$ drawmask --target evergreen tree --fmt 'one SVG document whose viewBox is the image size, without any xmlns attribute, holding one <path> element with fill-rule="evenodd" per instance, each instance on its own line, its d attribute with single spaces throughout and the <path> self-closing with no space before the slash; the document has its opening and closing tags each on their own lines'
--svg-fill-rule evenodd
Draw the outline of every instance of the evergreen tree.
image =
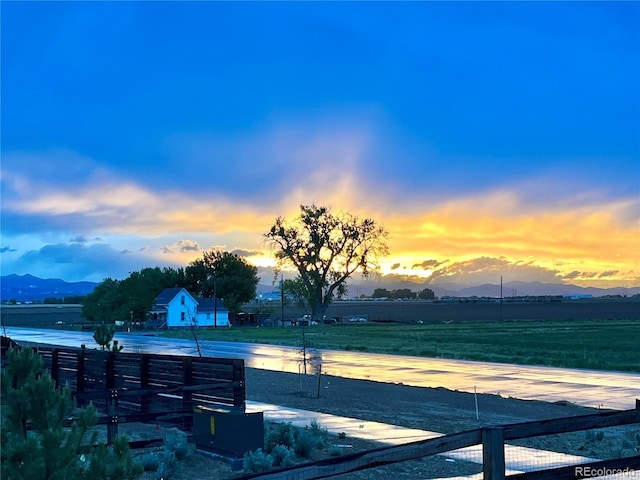
<svg viewBox="0 0 640 480">
<path fill-rule="evenodd" d="M 110 345 L 113 338 L 115 334 L 115 329 L 111 326 L 103 323 L 97 326 L 94 332 L 93 337 L 97 344 L 101 346 L 103 350 L 110 349 Z"/>
<path fill-rule="evenodd" d="M 100 446 L 86 457 L 80 453 L 85 445 L 95 443 L 96 433 L 89 430 L 97 421 L 97 412 L 92 406 L 77 410 L 68 388 L 57 388 L 48 371 L 42 371 L 42 358 L 30 348 L 11 349 L 8 353 L 8 364 L 2 371 L 3 422 L 0 431 L 2 446 L 0 457 L 2 476 L 3 480 L 94 480 L 98 478 L 112 480 L 133 480 L 141 475 L 142 467 L 133 463 L 126 438 L 119 438 L 113 447 Z M 77 418 L 68 428 L 64 426 L 73 415 Z"/>
</svg>

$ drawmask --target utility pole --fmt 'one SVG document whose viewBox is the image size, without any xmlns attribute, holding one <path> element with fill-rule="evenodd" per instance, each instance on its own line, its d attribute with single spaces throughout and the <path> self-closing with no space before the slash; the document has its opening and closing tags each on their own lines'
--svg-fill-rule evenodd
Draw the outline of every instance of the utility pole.
<svg viewBox="0 0 640 480">
<path fill-rule="evenodd" d="M 283 328 L 285 326 L 284 307 L 284 285 L 283 274 L 281 274 L 281 279 L 280 283 L 281 289 L 281 314 L 282 324 Z"/>
<path fill-rule="evenodd" d="M 217 328 L 217 296 L 216 283 L 215 276 L 214 278 L 214 328 Z"/>
<path fill-rule="evenodd" d="M 503 319 L 503 279 L 501 275 L 500 280 L 500 320 L 502 323 Z"/>
</svg>

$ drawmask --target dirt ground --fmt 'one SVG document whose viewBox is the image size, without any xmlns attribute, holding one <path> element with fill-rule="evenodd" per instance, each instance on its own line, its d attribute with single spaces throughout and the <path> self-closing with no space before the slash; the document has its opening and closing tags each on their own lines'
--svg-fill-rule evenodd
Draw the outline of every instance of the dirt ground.
<svg viewBox="0 0 640 480">
<path fill-rule="evenodd" d="M 246 369 L 247 399 L 332 414 L 445 433 L 459 432 L 485 426 L 588 414 L 598 411 L 573 405 L 520 400 L 492 395 L 478 395 L 479 421 L 476 416 L 474 395 L 440 388 L 434 389 L 325 376 L 321 378 L 320 398 L 317 397 L 317 377 L 303 377 L 293 374 L 253 369 Z M 616 455 L 638 455 L 640 432 L 640 426 L 634 425 L 635 429 L 607 429 L 606 434 L 597 436 L 583 432 L 538 438 L 530 441 L 527 446 L 599 458 L 609 458 Z M 364 480 L 386 478 L 405 480 L 469 475 L 481 471 L 481 467 L 473 463 L 443 456 L 436 456 L 334 477 L 341 480 Z M 178 462 L 174 473 L 170 478 L 177 480 L 231 479 L 241 477 L 243 472 L 233 470 L 222 461 L 191 453 L 185 460 Z M 329 437 L 326 450 L 315 452 L 311 460 L 329 457 L 331 445 L 351 445 L 343 452 L 350 453 L 380 447 L 380 443 L 348 438 Z M 157 472 L 145 472 L 143 480 L 160 478 Z"/>
</svg>

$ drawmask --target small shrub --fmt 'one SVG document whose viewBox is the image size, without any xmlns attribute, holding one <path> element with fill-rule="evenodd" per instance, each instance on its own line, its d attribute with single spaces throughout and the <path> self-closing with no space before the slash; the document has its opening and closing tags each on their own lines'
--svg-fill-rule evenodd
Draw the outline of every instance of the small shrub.
<svg viewBox="0 0 640 480">
<path fill-rule="evenodd" d="M 160 463 L 160 459 L 158 453 L 148 453 L 140 458 L 140 462 L 144 469 L 144 471 L 157 471 L 159 467 Z"/>
<path fill-rule="evenodd" d="M 290 422 L 279 424 L 269 430 L 265 439 L 265 451 L 269 453 L 278 445 L 282 445 L 288 447 L 293 447 L 295 440 L 295 429 Z"/>
<path fill-rule="evenodd" d="M 319 424 L 316 419 L 313 419 L 311 423 L 308 427 L 305 427 L 306 430 L 310 432 L 315 441 L 315 447 L 319 449 L 323 449 L 325 445 L 329 435 L 328 430 L 324 427 Z"/>
<path fill-rule="evenodd" d="M 325 439 L 328 438 L 328 432 L 327 428 L 320 425 L 315 418 L 314 418 L 308 427 L 305 427 L 315 436 L 317 436 Z"/>
<path fill-rule="evenodd" d="M 342 439 L 340 440 L 346 439 L 346 433 L 344 432 L 340 432 L 337 437 L 339 438 L 337 439 Z"/>
<path fill-rule="evenodd" d="M 283 445 L 278 445 L 273 448 L 271 455 L 273 458 L 273 466 L 285 467 L 295 464 L 295 454 L 290 448 Z"/>
<path fill-rule="evenodd" d="M 166 450 L 160 455 L 160 463 L 157 471 L 158 477 L 164 480 L 169 480 L 174 474 L 176 469 L 177 461 L 174 453 Z"/>
<path fill-rule="evenodd" d="M 188 447 L 186 437 L 183 433 L 179 432 L 175 432 L 168 435 L 165 439 L 165 450 L 174 454 L 177 461 L 178 460 L 184 460 L 188 453 Z"/>
<path fill-rule="evenodd" d="M 296 455 L 304 458 L 308 458 L 311 454 L 314 448 L 317 444 L 316 440 L 312 434 L 307 430 L 301 430 L 297 436 L 294 447 L 293 448 Z"/>
<path fill-rule="evenodd" d="M 273 457 L 270 455 L 264 453 L 262 449 L 258 448 L 256 451 L 248 452 L 244 455 L 243 460 L 243 469 L 245 472 L 258 473 L 265 472 L 273 466 Z"/>
</svg>

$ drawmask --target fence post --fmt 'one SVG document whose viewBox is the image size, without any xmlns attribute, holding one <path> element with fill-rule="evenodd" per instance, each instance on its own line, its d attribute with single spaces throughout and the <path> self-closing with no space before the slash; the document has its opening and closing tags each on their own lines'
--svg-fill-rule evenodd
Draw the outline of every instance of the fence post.
<svg viewBox="0 0 640 480">
<path fill-rule="evenodd" d="M 150 358 L 148 354 L 142 354 L 141 358 L 140 371 L 140 387 L 144 389 L 149 387 L 149 372 Z M 150 395 L 141 395 L 141 413 L 148 413 L 150 410 Z"/>
<path fill-rule="evenodd" d="M 109 422 L 107 425 L 107 444 L 112 445 L 114 440 L 118 433 L 118 393 L 117 389 L 112 389 L 107 392 L 107 413 Z"/>
<path fill-rule="evenodd" d="M 115 369 L 115 352 L 106 352 L 105 377 L 106 384 L 105 385 L 107 390 L 116 388 Z"/>
<path fill-rule="evenodd" d="M 80 351 L 76 355 L 76 393 L 83 393 L 85 390 L 85 383 L 84 379 L 85 375 L 85 356 L 86 352 L 84 343 L 83 345 L 82 343 Z M 79 407 L 87 403 L 86 400 L 78 400 L 77 403 Z"/>
<path fill-rule="evenodd" d="M 115 367 L 115 352 L 103 352 L 106 353 L 105 364 L 105 385 L 107 392 L 107 414 L 109 418 L 109 422 L 107 426 L 107 443 L 111 446 L 118 430 L 118 392 L 116 388 Z"/>
<path fill-rule="evenodd" d="M 52 351 L 51 366 L 51 375 L 52 379 L 55 383 L 55 385 L 59 387 L 59 350 L 54 348 Z"/>
<path fill-rule="evenodd" d="M 504 432 L 500 427 L 487 427 L 482 429 L 483 459 L 483 480 L 505 480 L 505 475 Z"/>
<path fill-rule="evenodd" d="M 191 385 L 193 383 L 192 372 L 192 357 L 184 357 L 183 362 L 183 386 Z M 188 391 L 183 390 L 182 394 L 183 400 L 183 408 L 188 409 L 192 408 L 192 393 Z"/>
<path fill-rule="evenodd" d="M 244 361 L 236 358 L 233 362 L 233 381 L 238 382 L 238 386 L 234 387 L 233 392 L 233 405 L 232 409 L 240 413 L 245 413 L 246 409 L 246 391 L 245 378 Z"/>
</svg>

